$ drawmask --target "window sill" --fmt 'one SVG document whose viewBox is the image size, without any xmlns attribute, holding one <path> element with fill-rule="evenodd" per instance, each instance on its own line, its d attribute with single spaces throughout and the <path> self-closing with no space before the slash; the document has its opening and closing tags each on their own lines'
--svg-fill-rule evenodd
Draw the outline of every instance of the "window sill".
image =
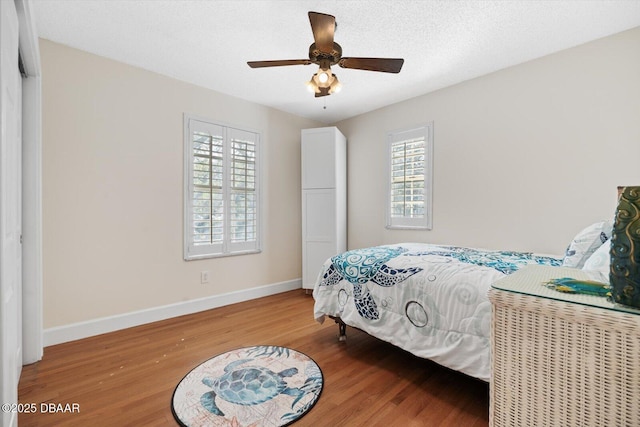
<svg viewBox="0 0 640 427">
<path fill-rule="evenodd" d="M 387 225 L 385 229 L 392 230 L 423 230 L 428 231 L 432 229 L 432 227 L 430 226 L 411 226 L 405 225 L 407 226 L 402 226 L 398 225 L 394 226 Z"/>
<path fill-rule="evenodd" d="M 255 254 L 261 253 L 262 252 L 261 248 L 256 250 L 250 250 L 234 252 L 227 253 L 213 254 L 186 255 L 184 258 L 185 261 L 190 261 L 206 259 L 219 258 L 235 256 Z"/>
</svg>

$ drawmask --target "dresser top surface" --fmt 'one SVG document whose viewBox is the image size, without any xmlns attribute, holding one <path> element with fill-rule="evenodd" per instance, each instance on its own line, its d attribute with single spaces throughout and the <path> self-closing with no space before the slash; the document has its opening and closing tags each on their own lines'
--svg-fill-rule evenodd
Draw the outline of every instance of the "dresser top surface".
<svg viewBox="0 0 640 427">
<path fill-rule="evenodd" d="M 559 267 L 539 265 L 529 265 L 493 283 L 492 288 L 499 290 L 517 293 L 555 300 L 574 303 L 602 308 L 621 312 L 625 312 L 640 315 L 640 310 L 612 302 L 609 298 L 598 296 L 573 293 L 560 292 L 546 285 L 549 280 L 567 277 L 583 280 L 592 280 L 585 272 L 579 269 L 564 267 Z"/>
</svg>

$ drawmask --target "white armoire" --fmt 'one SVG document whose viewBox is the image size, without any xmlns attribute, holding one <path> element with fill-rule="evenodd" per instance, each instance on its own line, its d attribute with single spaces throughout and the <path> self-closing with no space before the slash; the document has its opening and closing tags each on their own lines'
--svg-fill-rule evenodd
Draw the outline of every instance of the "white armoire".
<svg viewBox="0 0 640 427">
<path fill-rule="evenodd" d="M 346 251 L 347 243 L 347 222 L 346 137 L 335 127 L 303 129 L 301 134 L 302 216 L 302 285 L 304 289 L 312 289 L 325 261 L 336 254 Z"/>
</svg>

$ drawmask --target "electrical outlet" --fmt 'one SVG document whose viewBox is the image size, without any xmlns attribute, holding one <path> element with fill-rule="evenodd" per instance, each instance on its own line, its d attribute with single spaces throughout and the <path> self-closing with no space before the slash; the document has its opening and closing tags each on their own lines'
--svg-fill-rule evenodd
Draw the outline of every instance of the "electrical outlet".
<svg viewBox="0 0 640 427">
<path fill-rule="evenodd" d="M 209 283 L 209 271 L 202 271 L 201 274 L 201 284 L 205 284 Z"/>
</svg>

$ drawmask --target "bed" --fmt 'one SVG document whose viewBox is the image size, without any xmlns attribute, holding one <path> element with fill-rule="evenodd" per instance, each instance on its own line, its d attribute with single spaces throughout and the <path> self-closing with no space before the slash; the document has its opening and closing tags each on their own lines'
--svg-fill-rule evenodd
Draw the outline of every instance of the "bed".
<svg viewBox="0 0 640 427">
<path fill-rule="evenodd" d="M 322 324 L 328 316 L 339 324 L 341 339 L 345 338 L 345 325 L 357 328 L 419 356 L 485 381 L 490 379 L 490 329 L 491 305 L 486 295 L 492 283 L 528 264 L 559 266 L 564 262 L 562 258 L 522 252 L 497 251 L 416 243 L 405 243 L 352 250 L 330 258 L 324 264 L 313 291 L 315 319 Z"/>
</svg>

